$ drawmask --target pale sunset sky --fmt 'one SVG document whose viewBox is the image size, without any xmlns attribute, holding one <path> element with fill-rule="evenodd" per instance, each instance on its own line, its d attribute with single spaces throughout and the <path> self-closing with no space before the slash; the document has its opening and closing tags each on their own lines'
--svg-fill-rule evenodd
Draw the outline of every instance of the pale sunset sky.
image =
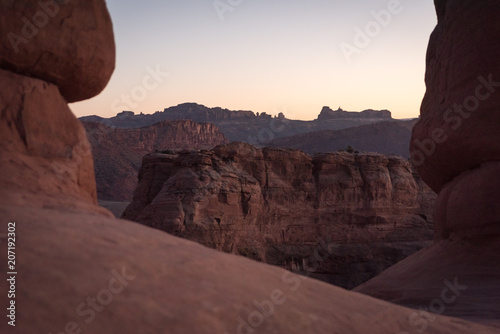
<svg viewBox="0 0 500 334">
<path fill-rule="evenodd" d="M 275 114 L 282 112 L 290 119 L 315 120 L 323 105 L 353 111 L 368 109 L 389 109 L 395 118 L 417 117 L 424 92 L 425 55 L 429 36 L 436 24 L 433 0 L 164 0 L 106 0 L 113 21 L 117 48 L 117 64 L 113 77 L 105 90 L 96 98 L 69 105 L 77 116 L 94 115 L 109 117 L 124 110 L 150 114 L 184 102 L 194 102 L 208 106 Z"/>
</svg>

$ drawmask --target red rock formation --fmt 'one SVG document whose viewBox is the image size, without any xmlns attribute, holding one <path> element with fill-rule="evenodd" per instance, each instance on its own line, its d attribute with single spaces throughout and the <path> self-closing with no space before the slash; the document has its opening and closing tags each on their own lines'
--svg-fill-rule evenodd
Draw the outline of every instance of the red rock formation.
<svg viewBox="0 0 500 334">
<path fill-rule="evenodd" d="M 48 205 L 52 198 L 64 194 L 64 204 L 70 206 L 79 199 L 93 203 L 97 203 L 92 157 L 89 144 L 82 125 L 71 112 L 56 86 L 43 81 L 12 73 L 4 70 L 0 70 L 0 100 L 4 101 L 0 119 L 0 159 L 2 168 L 0 175 L 2 190 L 9 198 L 23 203 L 34 194 L 45 193 L 46 197 L 43 202 Z M 36 195 L 29 203 L 35 208 L 44 205 Z M 25 193 L 21 196 L 16 189 L 24 189 Z"/>
<path fill-rule="evenodd" d="M 95 165 L 98 198 L 101 200 L 130 201 L 137 184 L 137 177 L 143 156 L 156 150 L 179 149 L 210 149 L 220 144 L 228 142 L 227 140 L 217 127 L 206 123 L 200 124 L 187 120 L 182 121 L 166 122 L 157 123 L 151 126 L 137 129 L 128 129 L 112 128 L 98 122 L 83 122 L 91 144 Z"/>
<path fill-rule="evenodd" d="M 431 37 L 427 59 L 427 92 L 422 105 L 420 121 L 415 125 L 412 141 L 412 158 L 424 181 L 439 193 L 434 218 L 436 228 L 435 245 L 408 258 L 357 289 L 357 291 L 403 305 L 434 310 L 438 313 L 474 320 L 500 327 L 500 191 L 498 185 L 500 147 L 498 143 L 500 128 L 499 116 L 500 98 L 500 49 L 497 44 L 500 39 L 500 3 L 496 1 L 450 1 L 436 1 L 438 24 Z"/>
<path fill-rule="evenodd" d="M 163 333 L 230 333 L 258 331 L 273 333 L 330 333 L 334 330 L 343 333 L 394 333 L 413 329 L 408 320 L 414 311 L 350 292 L 312 280 L 297 277 L 286 271 L 215 251 L 130 222 L 115 219 L 95 205 L 95 190 L 90 151 L 78 147 L 89 147 L 82 126 L 70 113 L 56 87 L 46 82 L 1 70 L 0 75 L 0 95 L 4 105 L 0 115 L 0 176 L 0 213 L 1 253 L 7 254 L 7 232 L 16 231 L 16 264 L 8 264 L 5 257 L 1 259 L 0 303 L 10 308 L 9 317 L 0 322 L 0 333 Z M 429 326 L 428 333 L 494 333 L 493 329 L 455 319 L 437 317 Z M 15 2 L 28 8 L 33 2 L 19 0 Z M 4 293 L 15 288 L 15 299 Z M 8 282 L 5 273 L 15 269 L 19 274 L 10 274 Z M 44 50 L 34 49 L 39 57 Z M 16 275 L 15 285 L 10 279 Z M 56 162 L 61 169 L 54 169 Z M 64 21 L 60 29 L 65 29 Z"/>
<path fill-rule="evenodd" d="M 66 101 L 73 102 L 90 98 L 101 92 L 108 82 L 114 69 L 115 63 L 115 45 L 111 20 L 104 1 L 100 0 L 74 1 L 65 0 L 19 1 L 10 1 L 2 0 L 0 4 L 0 26 L 5 27 L 0 37 L 0 67 L 24 75 L 41 79 L 54 84 L 59 88 Z M 62 24 L 65 28 L 61 29 Z"/>
<path fill-rule="evenodd" d="M 449 182 L 464 172 L 479 167 L 482 163 L 500 160 L 500 144 L 491 138 L 496 138 L 499 132 L 500 116 L 498 109 L 500 102 L 500 69 L 498 41 L 500 34 L 500 22 L 497 17 L 500 12 L 500 3 L 493 0 L 480 2 L 442 0 L 436 2 L 439 23 L 431 36 L 427 56 L 426 84 L 428 88 L 422 104 L 420 121 L 415 126 L 410 149 L 415 166 L 425 182 L 438 192 Z"/>
<path fill-rule="evenodd" d="M 203 244 L 216 249 L 242 255 L 268 263 L 303 272 L 342 286 L 352 288 L 428 244 L 432 238 L 432 223 L 426 220 L 432 213 L 433 193 L 414 175 L 408 162 L 397 156 L 388 157 L 378 154 L 355 154 L 341 153 L 320 155 L 312 158 L 300 151 L 285 149 L 258 149 L 248 144 L 234 143 L 218 147 L 209 152 L 184 152 L 179 155 L 163 154 L 152 154 L 144 158 L 139 177 L 140 181 L 132 202 L 123 214 L 123 218 L 133 220 Z M 311 269 L 306 259 L 311 256 L 318 244 L 336 251 L 319 268 Z"/>
</svg>

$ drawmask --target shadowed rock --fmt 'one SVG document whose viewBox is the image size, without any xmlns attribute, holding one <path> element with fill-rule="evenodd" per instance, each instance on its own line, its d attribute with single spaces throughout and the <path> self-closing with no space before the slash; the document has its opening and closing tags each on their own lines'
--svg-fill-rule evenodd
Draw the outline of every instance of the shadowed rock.
<svg viewBox="0 0 500 334">
<path fill-rule="evenodd" d="M 427 71 L 426 75 L 427 91 L 421 109 L 421 118 L 414 128 L 411 148 L 413 161 L 423 180 L 439 193 L 434 216 L 436 244 L 408 258 L 355 290 L 402 305 L 433 310 L 440 314 L 455 316 L 500 327 L 500 214 L 499 165 L 500 149 L 499 141 L 500 125 L 500 57 L 500 20 L 500 2 L 491 0 L 479 1 L 436 1 L 439 22 L 431 37 L 427 57 Z M 450 287 L 446 280 L 453 282 Z"/>
<path fill-rule="evenodd" d="M 144 157 L 134 198 L 122 217 L 195 241 L 212 248 L 244 256 L 306 274 L 346 288 L 353 288 L 409 255 L 431 244 L 433 232 L 431 217 L 435 194 L 414 174 L 408 161 L 399 157 L 376 154 L 358 154 L 340 153 L 319 155 L 313 158 L 300 151 L 288 149 L 260 149 L 244 143 L 233 143 L 203 152 L 189 151 L 167 154 L 156 153 Z M 317 265 L 313 255 L 319 250 L 330 254 Z"/>
</svg>

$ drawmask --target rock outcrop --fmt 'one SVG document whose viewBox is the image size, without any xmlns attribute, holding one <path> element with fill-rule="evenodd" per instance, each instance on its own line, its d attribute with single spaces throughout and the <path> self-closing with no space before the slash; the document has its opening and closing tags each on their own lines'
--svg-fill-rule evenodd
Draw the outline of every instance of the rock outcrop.
<svg viewBox="0 0 500 334">
<path fill-rule="evenodd" d="M 87 99 L 96 95 L 104 89 L 110 78 L 115 66 L 115 47 L 112 24 L 104 1 L 100 0 L 74 1 L 62 0 L 22 1 L 14 1 L 2 0 L 0 4 L 0 25 L 3 29 L 0 38 L 0 68 L 32 77 L 51 83 L 58 87 L 67 102 L 73 102 Z"/>
<path fill-rule="evenodd" d="M 422 104 L 421 117 L 414 129 L 411 147 L 412 159 L 423 180 L 439 193 L 434 216 L 436 244 L 406 259 L 374 279 L 359 287 L 357 291 L 403 305 L 419 308 L 430 309 L 438 313 L 475 320 L 500 327 L 500 191 L 498 177 L 500 169 L 500 147 L 498 143 L 500 128 L 500 70 L 498 41 L 500 37 L 500 2 L 490 0 L 472 2 L 463 0 L 449 1 L 435 1 L 438 15 L 438 24 L 431 37 L 427 55 L 426 94 Z"/>
<path fill-rule="evenodd" d="M 130 201 L 137 185 L 137 177 L 143 156 L 158 150 L 205 149 L 210 149 L 220 144 L 226 143 L 227 140 L 217 127 L 208 123 L 199 124 L 188 120 L 182 121 L 160 122 L 148 127 L 135 129 L 112 128 L 98 122 L 82 122 L 86 130 L 90 142 L 95 163 L 95 170 L 97 186 L 97 192 L 99 200 L 124 201 Z"/>
<path fill-rule="evenodd" d="M 354 287 L 416 251 L 430 244 L 433 234 L 431 217 L 434 195 L 413 172 L 408 161 L 400 157 L 375 154 L 359 154 L 340 153 L 319 155 L 313 158 L 300 151 L 287 149 L 259 149 L 244 143 L 232 143 L 204 152 L 181 152 L 177 154 L 152 154 L 145 157 L 139 176 L 139 183 L 133 201 L 121 216 L 222 251 L 243 255 L 253 259 L 300 272 L 348 288 Z M 324 251 L 331 250 L 332 254 L 317 267 L 307 261 L 320 247 Z"/>
<path fill-rule="evenodd" d="M 340 108 L 334 111 L 330 107 L 326 106 L 322 108 L 322 109 L 317 119 L 320 120 L 326 120 L 344 118 L 379 118 L 392 119 L 391 111 L 386 110 L 374 110 L 370 109 L 359 112 L 352 112 L 346 111 Z"/>
</svg>

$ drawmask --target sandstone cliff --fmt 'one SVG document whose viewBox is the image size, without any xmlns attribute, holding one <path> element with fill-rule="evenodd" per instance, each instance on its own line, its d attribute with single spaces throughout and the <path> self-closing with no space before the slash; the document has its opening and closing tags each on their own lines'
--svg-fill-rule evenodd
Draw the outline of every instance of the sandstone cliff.
<svg viewBox="0 0 500 334">
<path fill-rule="evenodd" d="M 91 122 L 82 122 L 86 130 L 91 145 L 94 159 L 98 198 L 101 200 L 130 201 L 137 184 L 137 177 L 142 158 L 146 154 L 159 150 L 176 149 L 209 149 L 228 141 L 217 127 L 211 124 L 200 124 L 187 120 L 182 121 L 166 122 L 157 123 L 151 126 L 137 129 L 131 129 L 111 128 L 101 123 Z"/>
<path fill-rule="evenodd" d="M 133 220 L 203 244 L 222 251 L 243 255 L 257 260 L 307 274 L 344 287 L 352 288 L 426 245 L 432 240 L 432 206 L 434 195 L 413 172 L 408 161 L 396 156 L 389 157 L 378 154 L 355 154 L 341 153 L 320 155 L 313 158 L 300 151 L 285 149 L 259 149 L 247 144 L 235 143 L 221 146 L 207 152 L 181 152 L 177 154 L 152 154 L 145 157 L 139 176 L 139 184 L 132 202 L 123 214 L 123 218 Z M 319 247 L 335 249 L 333 256 L 316 268 L 305 260 Z"/>
</svg>

